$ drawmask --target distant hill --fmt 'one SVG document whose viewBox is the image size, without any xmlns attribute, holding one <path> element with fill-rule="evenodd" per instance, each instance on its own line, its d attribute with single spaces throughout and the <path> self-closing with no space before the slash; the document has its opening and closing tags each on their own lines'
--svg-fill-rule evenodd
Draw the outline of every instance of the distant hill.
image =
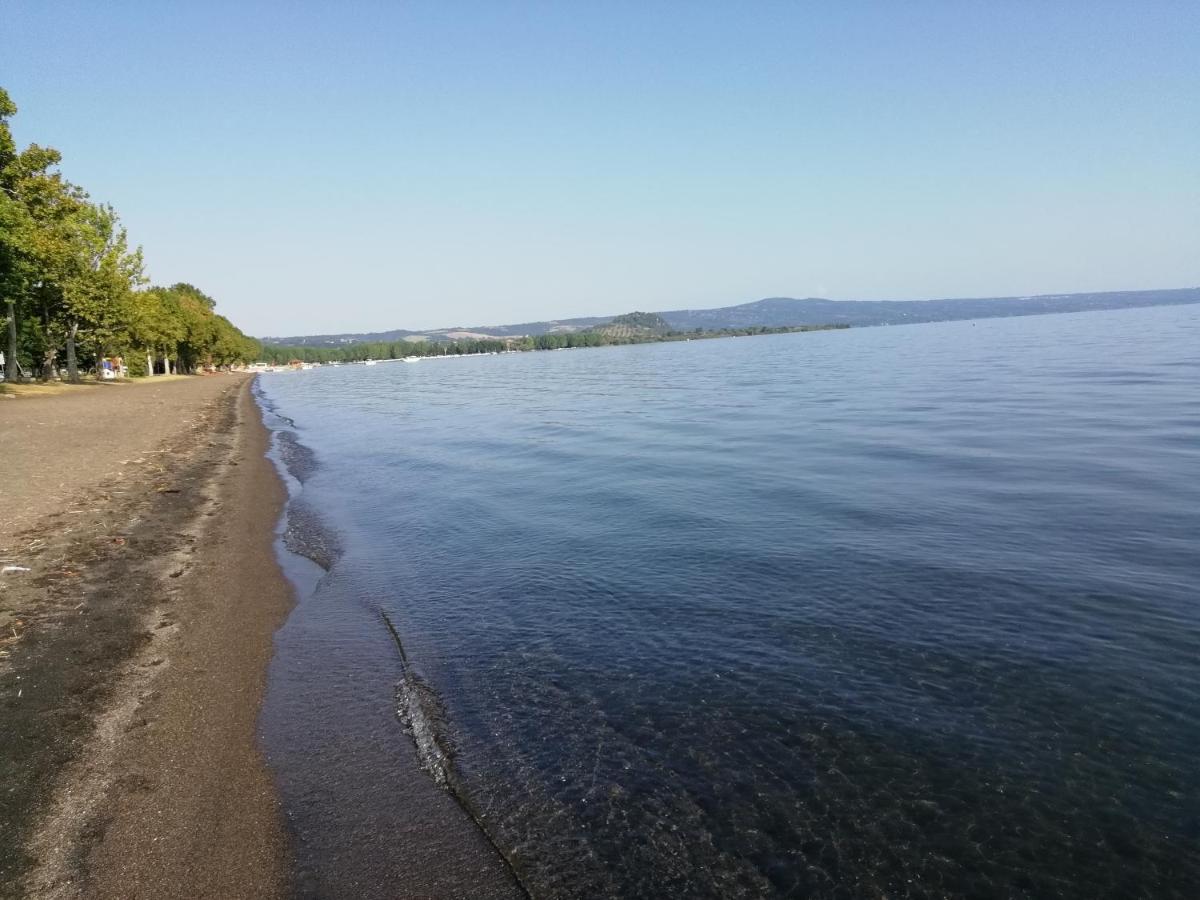
<svg viewBox="0 0 1200 900">
<path fill-rule="evenodd" d="M 988 298 L 881 301 L 842 301 L 819 298 L 769 298 L 729 307 L 696 310 L 688 309 L 651 313 L 634 313 L 616 317 L 587 317 L 499 326 L 456 327 L 417 331 L 399 329 L 394 331 L 263 338 L 266 344 L 332 346 L 363 342 L 391 342 L 418 335 L 433 340 L 449 340 L 452 333 L 467 332 L 480 336 L 507 337 L 578 331 L 597 327 L 644 328 L 666 328 L 676 330 L 739 328 L 759 325 L 773 327 L 813 324 L 842 324 L 857 326 L 911 324 L 929 322 L 1200 303 L 1200 288 Z M 650 318 L 630 320 L 630 316 Z"/>
<path fill-rule="evenodd" d="M 611 321 L 601 325 L 594 326 L 585 330 L 613 337 L 622 338 L 662 335 L 673 330 L 671 325 L 661 316 L 655 313 L 634 312 L 614 317 Z"/>
<path fill-rule="evenodd" d="M 740 327 L 747 325 L 787 325 L 839 323 L 855 326 L 905 324 L 995 317 L 1018 316 L 1194 303 L 1200 302 L 1200 288 L 1187 289 L 991 298 L 949 299 L 914 301 L 839 301 L 817 298 L 769 298 L 737 306 L 713 310 L 685 310 L 662 313 L 675 329 Z"/>
</svg>

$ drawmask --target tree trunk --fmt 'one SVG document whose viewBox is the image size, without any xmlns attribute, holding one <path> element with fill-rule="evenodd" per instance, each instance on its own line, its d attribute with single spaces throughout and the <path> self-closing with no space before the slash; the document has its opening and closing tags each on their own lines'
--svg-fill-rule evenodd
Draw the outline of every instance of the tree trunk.
<svg viewBox="0 0 1200 900">
<path fill-rule="evenodd" d="M 18 376 L 17 353 L 17 329 L 15 299 L 9 298 L 7 304 L 8 319 L 7 324 L 7 350 L 5 358 L 5 380 L 10 383 L 16 383 Z"/>
<path fill-rule="evenodd" d="M 78 327 L 77 323 L 73 322 L 69 326 L 67 334 L 67 356 L 68 380 L 72 383 L 78 383 L 78 368 L 76 354 L 75 338 Z"/>
<path fill-rule="evenodd" d="M 147 373 L 148 378 L 154 376 L 154 364 L 152 355 L 149 349 L 146 351 Z"/>
</svg>

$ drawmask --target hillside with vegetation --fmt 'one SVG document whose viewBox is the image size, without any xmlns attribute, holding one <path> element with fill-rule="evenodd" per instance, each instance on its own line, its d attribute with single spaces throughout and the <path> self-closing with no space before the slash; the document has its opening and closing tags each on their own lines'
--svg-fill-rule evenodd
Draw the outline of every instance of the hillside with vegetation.
<svg viewBox="0 0 1200 900">
<path fill-rule="evenodd" d="M 466 340 L 414 340 L 410 338 L 398 340 L 348 343 L 339 347 L 263 344 L 261 358 L 265 361 L 277 365 L 295 362 L 320 363 L 468 355 L 507 352 L 525 352 L 697 340 L 848 328 L 846 325 L 754 326 L 737 329 L 695 329 L 688 331 L 664 330 L 641 319 L 643 324 L 624 322 L 613 327 L 611 323 L 578 331 L 549 333 L 509 338 L 474 338 Z M 633 313 L 640 318 L 649 314 Z"/>
<path fill-rule="evenodd" d="M 621 338 L 649 337 L 668 334 L 672 330 L 668 322 L 658 314 L 637 311 L 614 317 L 609 323 L 595 326 L 590 330 L 596 333 L 620 339 Z"/>
<path fill-rule="evenodd" d="M 18 111 L 7 93 L 0 87 L 0 306 L 5 316 L 3 345 L 5 380 L 65 378 L 77 382 L 84 373 L 100 374 L 106 360 L 121 358 L 131 375 L 195 371 L 199 368 L 248 361 L 257 355 L 260 346 L 215 311 L 215 301 L 193 285 L 147 286 L 142 248 L 131 246 L 124 226 L 112 205 L 94 201 L 83 188 L 67 180 L 59 170 L 60 151 L 34 144 L 18 151 L 8 122 Z"/>
<path fill-rule="evenodd" d="M 1200 288 L 1192 288 L 1007 297 L 918 300 L 840 300 L 778 297 L 712 309 L 677 309 L 654 314 L 664 320 L 671 331 L 736 329 L 760 326 L 773 327 L 836 323 L 857 327 L 1079 312 L 1200 303 Z M 594 330 L 617 321 L 611 317 L 582 317 L 516 324 L 462 328 L 428 329 L 421 332 L 400 329 L 385 332 L 324 334 L 279 338 L 262 338 L 265 344 L 331 347 L 367 343 L 387 343 L 420 334 L 432 340 L 449 340 L 452 332 L 464 330 L 491 337 L 503 338 Z"/>
</svg>

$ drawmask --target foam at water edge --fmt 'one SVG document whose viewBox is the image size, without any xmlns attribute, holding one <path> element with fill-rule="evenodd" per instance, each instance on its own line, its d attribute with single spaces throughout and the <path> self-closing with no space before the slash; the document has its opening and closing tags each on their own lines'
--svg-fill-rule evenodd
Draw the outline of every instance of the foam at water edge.
<svg viewBox="0 0 1200 900">
<path fill-rule="evenodd" d="M 471 801 L 454 767 L 453 745 L 446 733 L 446 716 L 440 699 L 434 690 L 414 672 L 397 629 L 387 614 L 380 610 L 380 614 L 395 643 L 401 663 L 401 678 L 396 687 L 396 711 L 405 731 L 414 741 L 420 767 L 441 787 L 447 791 L 476 825 L 510 870 L 516 883 L 527 897 L 531 896 L 519 870 L 512 859 L 496 841 L 486 826 L 480 813 Z"/>
<path fill-rule="evenodd" d="M 406 732 L 414 741 L 421 767 L 438 784 L 453 793 L 453 749 L 445 734 L 445 717 L 439 697 L 412 669 L 397 630 L 386 613 L 380 612 L 381 616 L 396 644 L 401 662 L 402 677 L 396 688 L 397 714 Z"/>
</svg>

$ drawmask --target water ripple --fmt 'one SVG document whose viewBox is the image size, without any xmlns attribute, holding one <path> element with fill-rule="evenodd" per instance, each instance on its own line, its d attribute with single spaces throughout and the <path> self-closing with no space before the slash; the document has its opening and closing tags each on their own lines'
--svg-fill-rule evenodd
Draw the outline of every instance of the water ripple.
<svg viewBox="0 0 1200 900">
<path fill-rule="evenodd" d="M 316 455 L 305 493 L 345 535 L 336 596 L 368 596 L 399 623 L 414 673 L 439 696 L 461 783 L 484 827 L 537 897 L 1191 897 L 1200 878 L 1200 661 L 1200 367 L 1200 314 L 1182 307 L 457 360 L 428 365 L 318 371 L 264 381 L 264 391 Z"/>
</svg>

